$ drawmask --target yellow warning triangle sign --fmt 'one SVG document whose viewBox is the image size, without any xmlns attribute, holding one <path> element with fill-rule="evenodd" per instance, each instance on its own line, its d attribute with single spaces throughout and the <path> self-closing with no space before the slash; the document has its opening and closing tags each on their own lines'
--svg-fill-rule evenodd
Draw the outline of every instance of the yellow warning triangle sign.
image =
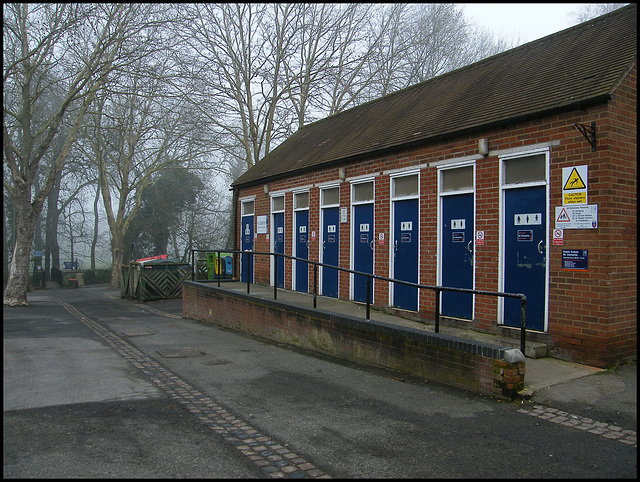
<svg viewBox="0 0 640 482">
<path fill-rule="evenodd" d="M 580 175 L 575 167 L 574 167 L 569 176 L 563 188 L 564 190 L 581 189 L 586 189 L 586 186 Z"/>
</svg>

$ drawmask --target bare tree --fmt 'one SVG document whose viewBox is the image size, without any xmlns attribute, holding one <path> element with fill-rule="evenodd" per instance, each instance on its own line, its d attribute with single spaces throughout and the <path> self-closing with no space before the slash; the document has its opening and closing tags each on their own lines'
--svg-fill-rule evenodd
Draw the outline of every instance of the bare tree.
<svg viewBox="0 0 640 482">
<path fill-rule="evenodd" d="M 403 87 L 428 80 L 449 71 L 462 67 L 509 48 L 505 41 L 495 41 L 491 34 L 476 27 L 467 21 L 460 6 L 454 4 L 444 3 L 442 4 L 418 4 L 410 6 L 402 12 L 404 19 L 400 42 L 403 60 L 397 67 L 403 74 L 401 78 L 404 82 Z"/>
<path fill-rule="evenodd" d="M 127 39 L 145 24 L 136 15 L 141 9 L 140 5 L 122 4 L 4 4 L 3 8 L 4 80 L 3 113 L 3 148 L 5 162 L 11 173 L 11 179 L 3 185 L 10 193 L 17 210 L 17 236 L 8 280 L 4 295 L 4 304 L 12 306 L 27 305 L 27 292 L 29 256 L 34 236 L 35 223 L 46 199 L 67 160 L 69 152 L 75 141 L 85 113 L 103 84 L 108 73 L 113 69 Z M 45 118 L 38 116 L 38 109 L 42 110 L 43 94 L 55 87 L 66 93 L 58 104 L 47 107 L 51 114 Z M 34 191 L 34 179 L 48 156 L 49 160 L 43 184 Z M 60 126 L 64 119 L 69 119 L 70 128 L 63 139 L 58 139 Z M 55 158 L 51 158 L 51 146 L 54 140 L 61 142 L 62 148 Z"/>
<path fill-rule="evenodd" d="M 151 183 L 156 173 L 168 168 L 183 167 L 202 154 L 201 138 L 199 117 L 189 105 L 185 106 L 171 89 L 172 62 L 170 49 L 158 49 L 148 46 L 155 51 L 140 59 L 126 72 L 121 72 L 107 84 L 92 113 L 94 124 L 87 128 L 83 145 L 85 155 L 92 160 L 99 170 L 100 190 L 112 239 L 112 270 L 111 285 L 114 289 L 120 286 L 120 274 L 125 252 L 125 235 L 140 206 L 145 187 Z M 160 31 L 156 41 L 163 37 Z"/>
<path fill-rule="evenodd" d="M 199 4 L 185 7 L 181 16 L 184 22 L 176 34 L 181 36 L 189 54 L 183 57 L 185 64 L 183 75 L 190 87 L 182 86 L 185 100 L 193 103 L 206 115 L 214 133 L 212 138 L 227 155 L 236 156 L 240 147 L 245 168 L 251 167 L 280 142 L 305 123 L 311 110 L 321 117 L 349 107 L 371 80 L 366 74 L 365 63 L 370 51 L 382 37 L 379 31 L 372 34 L 368 21 L 371 5 L 356 4 L 344 5 L 320 4 L 226 4 L 220 5 Z"/>
<path fill-rule="evenodd" d="M 185 49 L 186 66 L 184 78 L 190 87 L 183 87 L 184 98 L 195 106 L 206 116 L 213 131 L 212 140 L 218 142 L 220 149 L 235 155 L 234 145 L 242 148 L 242 159 L 246 167 L 250 167 L 269 151 L 273 141 L 274 121 L 282 96 L 288 90 L 282 84 L 283 72 L 282 63 L 288 41 L 286 34 L 291 17 L 290 12 L 294 7 L 289 5 L 223 4 L 195 4 L 184 8 L 182 17 L 184 22 L 177 34 L 181 36 Z"/>
<path fill-rule="evenodd" d="M 202 4 L 174 5 L 138 4 L 46 4 L 31 6 L 11 4 L 4 6 L 4 172 L 5 198 L 14 203 L 17 236 L 4 304 L 25 304 L 29 257 L 36 230 L 36 220 L 51 193 L 48 227 L 55 230 L 53 218 L 65 199 L 58 198 L 58 188 L 79 133 L 83 135 L 80 145 L 97 170 L 85 179 L 99 178 L 100 189 L 94 193 L 94 211 L 101 196 L 112 240 L 112 286 L 118 286 L 120 266 L 124 255 L 123 236 L 139 205 L 142 192 L 159 170 L 179 164 L 204 172 L 229 175 L 231 180 L 254 164 L 305 123 L 335 113 L 499 51 L 503 47 L 487 34 L 467 24 L 455 4 L 291 4 Z M 201 242 L 195 226 L 186 226 L 171 238 L 175 246 Z M 227 210 L 228 196 L 221 195 L 212 216 Z M 97 214 L 95 215 L 92 253 L 97 244 Z"/>
<path fill-rule="evenodd" d="M 289 88 L 287 99 L 292 105 L 297 123 L 297 128 L 301 128 L 308 120 L 314 120 L 317 116 L 326 114 L 322 101 L 318 102 L 324 91 L 323 85 L 329 82 L 329 75 L 335 64 L 338 50 L 338 35 L 342 13 L 338 4 L 315 4 L 297 4 L 295 31 L 292 32 L 294 36 L 293 54 L 285 56 L 284 61 L 285 74 Z M 309 115 L 313 109 L 316 115 Z"/>
<path fill-rule="evenodd" d="M 596 4 L 589 4 L 578 8 L 570 14 L 574 19 L 576 23 L 582 23 L 599 16 L 604 15 L 629 4 L 627 3 L 600 3 Z"/>
<path fill-rule="evenodd" d="M 380 41 L 375 44 L 368 59 L 368 75 L 372 77 L 372 82 L 366 96 L 363 100 L 372 100 L 386 95 L 407 86 L 409 81 L 405 68 L 408 54 L 413 42 L 412 36 L 406 32 L 406 26 L 410 24 L 411 10 L 407 4 L 394 4 L 388 7 L 380 7 L 372 17 L 373 28 L 379 29 L 383 36 Z"/>
</svg>

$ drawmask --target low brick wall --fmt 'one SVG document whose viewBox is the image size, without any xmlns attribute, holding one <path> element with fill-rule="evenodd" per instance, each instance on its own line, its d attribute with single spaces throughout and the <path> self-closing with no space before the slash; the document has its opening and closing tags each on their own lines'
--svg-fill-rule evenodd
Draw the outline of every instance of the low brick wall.
<svg viewBox="0 0 640 482">
<path fill-rule="evenodd" d="M 183 317 L 199 320 L 253 335 L 371 366 L 386 368 L 482 394 L 512 400 L 524 387 L 525 359 L 520 350 L 369 320 L 295 306 L 275 300 L 266 300 L 244 293 L 227 290 L 207 284 L 185 281 L 183 285 Z"/>
</svg>

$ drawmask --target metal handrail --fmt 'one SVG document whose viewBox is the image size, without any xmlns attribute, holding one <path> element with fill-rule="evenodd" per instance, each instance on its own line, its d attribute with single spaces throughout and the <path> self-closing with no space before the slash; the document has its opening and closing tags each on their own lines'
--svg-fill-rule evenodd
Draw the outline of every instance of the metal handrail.
<svg viewBox="0 0 640 482">
<path fill-rule="evenodd" d="M 435 332 L 439 334 L 440 300 L 440 292 L 445 291 L 494 296 L 506 298 L 519 298 L 521 304 L 520 351 L 525 354 L 526 331 L 526 295 L 519 293 L 510 293 L 450 287 L 425 285 L 394 279 L 341 267 L 275 252 L 261 252 L 246 250 L 219 249 L 213 250 L 191 249 L 192 265 L 192 281 L 195 281 L 195 252 L 216 252 L 219 259 L 221 252 L 237 254 L 247 254 L 250 258 L 254 255 L 274 256 L 274 299 L 277 299 L 277 262 L 278 256 L 294 260 L 312 264 L 314 268 L 313 308 L 317 310 L 317 267 L 320 266 L 367 277 L 366 319 L 370 320 L 370 312 L 371 280 L 375 279 L 392 283 L 397 283 L 416 288 L 433 290 L 436 296 L 435 301 Z M 247 274 L 247 292 L 249 295 L 252 276 L 252 267 L 253 263 L 249 262 Z M 218 270 L 217 277 L 218 287 L 220 287 L 220 270 Z"/>
</svg>

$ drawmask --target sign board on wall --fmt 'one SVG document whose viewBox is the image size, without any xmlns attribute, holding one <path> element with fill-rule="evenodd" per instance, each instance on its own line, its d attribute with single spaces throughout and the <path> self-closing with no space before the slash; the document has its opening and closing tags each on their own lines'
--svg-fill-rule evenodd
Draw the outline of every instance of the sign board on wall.
<svg viewBox="0 0 640 482">
<path fill-rule="evenodd" d="M 584 165 L 582 166 L 578 166 L 563 168 L 562 173 L 562 183 L 563 205 L 572 205 L 576 204 L 585 205 L 587 204 L 587 199 L 588 179 L 587 175 L 588 171 L 588 166 Z"/>
<path fill-rule="evenodd" d="M 256 234 L 268 234 L 267 217 L 266 215 L 260 215 L 262 216 L 257 216 L 257 219 Z"/>
<path fill-rule="evenodd" d="M 347 223 L 348 221 L 348 208 L 346 207 L 341 207 L 340 210 L 340 223 Z"/>
<path fill-rule="evenodd" d="M 573 206 L 566 205 L 564 206 L 555 207 L 555 227 L 559 229 L 596 229 L 598 222 L 598 212 L 597 205 Z"/>
<path fill-rule="evenodd" d="M 562 246 L 564 240 L 563 229 L 554 229 L 553 234 L 553 245 L 557 245 Z"/>
<path fill-rule="evenodd" d="M 562 249 L 562 271 L 588 271 L 588 250 L 568 250 Z"/>
</svg>

